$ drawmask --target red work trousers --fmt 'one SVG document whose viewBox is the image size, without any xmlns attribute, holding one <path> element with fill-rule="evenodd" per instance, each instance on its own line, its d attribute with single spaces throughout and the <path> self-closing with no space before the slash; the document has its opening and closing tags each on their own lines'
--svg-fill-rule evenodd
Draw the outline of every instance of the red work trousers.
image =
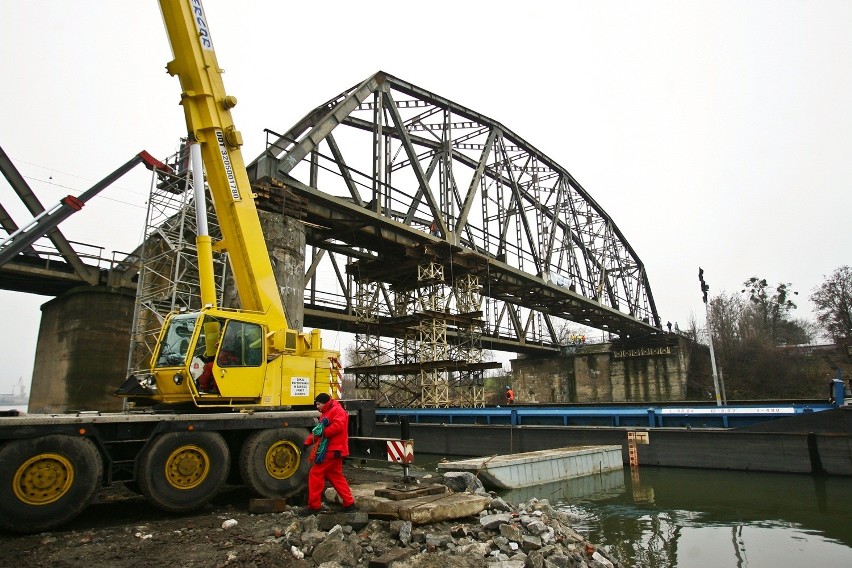
<svg viewBox="0 0 852 568">
<path fill-rule="evenodd" d="M 321 464 L 314 463 L 310 469 L 308 479 L 308 501 L 307 505 L 309 509 L 320 509 L 322 496 L 326 480 L 328 480 L 339 496 L 344 507 L 351 505 L 355 502 L 342 471 L 343 465 L 343 458 L 338 458 L 327 456 Z"/>
</svg>

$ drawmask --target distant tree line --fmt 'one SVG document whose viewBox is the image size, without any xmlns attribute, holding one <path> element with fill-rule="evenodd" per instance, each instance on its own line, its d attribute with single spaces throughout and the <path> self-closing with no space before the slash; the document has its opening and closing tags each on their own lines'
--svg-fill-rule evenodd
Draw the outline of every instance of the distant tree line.
<svg viewBox="0 0 852 568">
<path fill-rule="evenodd" d="M 852 340 L 852 268 L 843 265 L 826 278 L 809 296 L 815 307 L 816 323 L 792 315 L 797 306 L 794 300 L 798 294 L 789 283 L 769 284 L 766 279 L 754 276 L 744 281 L 741 290 L 735 293 L 724 292 L 709 299 L 708 306 L 710 328 L 717 364 L 724 383 L 728 399 L 820 397 L 827 393 L 827 383 L 842 356 L 833 358 L 825 355 L 816 358 L 802 356 L 803 350 L 791 347 L 812 344 L 818 336 L 826 337 L 839 346 L 848 346 Z M 691 373 L 690 386 L 692 395 L 705 397 L 712 393 L 713 387 L 708 365 L 699 359 Z M 706 332 L 702 333 L 694 320 L 688 327 L 688 332 L 698 342 L 707 343 Z"/>
</svg>

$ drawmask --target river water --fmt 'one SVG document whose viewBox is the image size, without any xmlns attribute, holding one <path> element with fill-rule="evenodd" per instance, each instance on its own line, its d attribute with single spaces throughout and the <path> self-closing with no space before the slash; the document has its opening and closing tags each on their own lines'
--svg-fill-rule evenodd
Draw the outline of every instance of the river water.
<svg viewBox="0 0 852 568">
<path fill-rule="evenodd" d="M 636 475 L 629 469 L 548 485 L 507 492 L 502 495 L 513 504 L 533 497 L 546 498 L 561 511 L 573 517 L 572 527 L 591 542 L 599 544 L 627 566 L 655 568 L 703 568 L 852 567 L 852 478 L 802 475 L 642 467 Z"/>
</svg>

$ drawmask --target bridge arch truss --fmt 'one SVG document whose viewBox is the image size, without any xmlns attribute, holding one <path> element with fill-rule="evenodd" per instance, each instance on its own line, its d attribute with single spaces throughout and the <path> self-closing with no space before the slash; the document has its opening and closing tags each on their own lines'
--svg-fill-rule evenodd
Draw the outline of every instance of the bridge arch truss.
<svg viewBox="0 0 852 568">
<path fill-rule="evenodd" d="M 436 260 L 454 277 L 474 273 L 481 281 L 483 336 L 490 340 L 508 340 L 507 350 L 523 351 L 525 346 L 556 346 L 559 341 L 555 317 L 624 337 L 647 335 L 661 328 L 644 265 L 610 216 L 566 170 L 499 122 L 381 71 L 312 110 L 285 134 L 270 133 L 266 151 L 248 166 L 250 177 L 256 182 L 279 184 L 304 199 L 307 241 L 314 248 L 312 270 L 324 263 L 330 267 L 345 298 L 335 307 L 320 300 L 324 289 L 310 270 L 306 278 L 306 302 L 316 299 L 316 309 L 355 316 L 358 281 L 375 282 L 379 317 L 396 317 L 395 295 L 416 286 L 417 266 Z M 458 295 L 449 292 L 448 311 Z"/>
</svg>

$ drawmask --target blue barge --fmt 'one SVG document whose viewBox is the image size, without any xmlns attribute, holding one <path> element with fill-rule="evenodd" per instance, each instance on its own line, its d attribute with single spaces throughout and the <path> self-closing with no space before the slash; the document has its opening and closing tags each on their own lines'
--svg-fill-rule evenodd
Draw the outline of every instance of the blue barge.
<svg viewBox="0 0 852 568">
<path fill-rule="evenodd" d="M 565 405 L 519 405 L 476 408 L 376 408 L 377 421 L 395 421 L 406 416 L 411 424 L 542 426 L 599 426 L 653 428 L 670 427 L 703 428 L 739 428 L 777 419 L 810 414 L 838 408 L 850 397 L 841 379 L 833 379 L 831 386 L 831 397 L 823 401 L 770 401 L 719 406 L 708 404 L 651 403 L 639 405 L 629 403 L 600 405 L 569 404 Z"/>
</svg>

